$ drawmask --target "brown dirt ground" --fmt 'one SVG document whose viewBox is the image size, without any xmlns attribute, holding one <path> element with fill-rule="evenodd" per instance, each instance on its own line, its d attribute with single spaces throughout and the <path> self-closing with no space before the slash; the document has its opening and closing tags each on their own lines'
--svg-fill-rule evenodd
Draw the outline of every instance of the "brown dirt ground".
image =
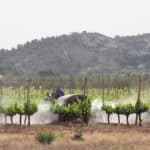
<svg viewBox="0 0 150 150">
<path fill-rule="evenodd" d="M 141 127 L 131 126 L 127 127 L 126 125 L 113 125 L 101 124 L 85 126 L 83 128 L 83 140 L 81 141 L 73 141 L 71 137 L 73 136 L 75 130 L 81 126 L 77 125 L 71 125 L 67 126 L 63 125 L 54 124 L 52 125 L 33 125 L 29 127 L 23 126 L 21 127 L 17 125 L 0 125 L 0 150 L 49 150 L 47 149 L 56 150 L 150 150 L 150 125 L 145 125 Z M 36 133 L 40 131 L 53 131 L 56 135 L 56 140 L 50 145 L 42 145 L 38 143 L 35 139 Z"/>
</svg>

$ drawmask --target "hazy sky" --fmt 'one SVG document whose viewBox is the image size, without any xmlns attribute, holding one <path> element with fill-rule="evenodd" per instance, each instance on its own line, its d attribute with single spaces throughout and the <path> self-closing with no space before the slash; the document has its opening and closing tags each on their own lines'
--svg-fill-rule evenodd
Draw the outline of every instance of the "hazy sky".
<svg viewBox="0 0 150 150">
<path fill-rule="evenodd" d="M 0 0 L 0 48 L 7 48 L 16 47 L 17 44 L 26 42 L 36 38 L 38 39 L 42 37 L 57 35 L 73 32 L 80 32 L 84 30 L 91 32 L 98 32 L 109 36 L 122 35 L 130 35 L 134 34 L 150 32 L 150 0 Z"/>
</svg>

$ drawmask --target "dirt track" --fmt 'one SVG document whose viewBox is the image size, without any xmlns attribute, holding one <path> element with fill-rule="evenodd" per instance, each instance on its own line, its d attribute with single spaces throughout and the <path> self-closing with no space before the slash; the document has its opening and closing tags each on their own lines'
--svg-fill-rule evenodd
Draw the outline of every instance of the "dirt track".
<svg viewBox="0 0 150 150">
<path fill-rule="evenodd" d="M 0 133 L 34 133 L 38 131 L 68 131 L 72 131 L 76 128 L 80 127 L 80 125 L 61 125 L 56 124 L 52 125 L 36 125 L 28 126 L 10 125 L 0 125 Z M 92 132 L 96 131 L 102 133 L 107 133 L 113 132 L 117 133 L 128 132 L 139 132 L 147 134 L 148 132 L 150 135 L 150 125 L 143 125 L 142 127 L 131 125 L 132 126 L 120 125 L 114 125 L 102 124 L 99 124 L 95 125 L 90 125 L 86 126 L 86 125 L 83 126 L 83 130 L 86 132 Z"/>
</svg>

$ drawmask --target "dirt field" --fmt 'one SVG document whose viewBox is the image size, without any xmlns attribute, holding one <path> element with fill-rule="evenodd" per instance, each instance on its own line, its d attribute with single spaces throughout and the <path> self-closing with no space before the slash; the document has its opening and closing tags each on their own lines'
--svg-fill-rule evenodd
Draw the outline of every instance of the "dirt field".
<svg viewBox="0 0 150 150">
<path fill-rule="evenodd" d="M 83 127 L 83 140 L 81 141 L 75 141 L 71 138 L 73 135 L 76 128 L 79 128 L 79 125 L 74 126 L 70 125 L 68 128 L 68 126 L 60 125 L 36 125 L 29 127 L 20 127 L 16 125 L 12 126 L 10 125 L 4 126 L 0 125 L 0 150 L 150 150 L 150 125 L 146 125 L 142 127 L 138 127 L 132 126 L 128 127 L 124 125 L 111 125 L 97 124 L 99 125 L 87 126 Z M 35 134 L 40 131 L 54 131 L 56 135 L 56 140 L 50 145 L 42 145 L 38 143 L 35 139 Z"/>
</svg>

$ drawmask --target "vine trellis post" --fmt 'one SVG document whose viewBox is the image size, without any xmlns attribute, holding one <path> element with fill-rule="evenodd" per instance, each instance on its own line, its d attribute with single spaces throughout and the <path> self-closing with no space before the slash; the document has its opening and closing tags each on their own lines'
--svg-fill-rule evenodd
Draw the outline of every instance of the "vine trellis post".
<svg viewBox="0 0 150 150">
<path fill-rule="evenodd" d="M 87 81 L 87 77 L 85 77 L 84 84 L 83 95 L 86 95 L 86 91 Z"/>
<path fill-rule="evenodd" d="M 102 92 L 102 100 L 104 106 L 105 96 L 105 88 L 104 75 L 102 73 L 102 89 L 103 87 Z"/>
<path fill-rule="evenodd" d="M 27 92 L 26 103 L 29 104 L 30 102 L 30 88 L 31 80 L 29 79 L 25 82 L 27 82 Z M 30 124 L 30 115 L 25 115 L 24 123 L 26 126 L 26 121 L 28 117 L 28 127 Z"/>
<path fill-rule="evenodd" d="M 2 105 L 3 93 L 3 79 L 4 78 L 0 79 L 0 105 Z M 6 123 L 6 119 L 5 117 L 5 121 Z"/>
<path fill-rule="evenodd" d="M 1 104 L 3 96 L 3 79 L 0 79 L 0 104 Z"/>
<path fill-rule="evenodd" d="M 138 93 L 137 102 L 135 103 L 140 104 L 141 102 L 141 91 L 142 79 L 140 75 L 138 78 Z M 141 120 L 142 122 L 141 117 L 141 113 L 136 113 L 136 117 L 135 124 L 137 125 L 139 121 L 139 125 L 141 126 Z"/>
<path fill-rule="evenodd" d="M 30 88 L 31 80 L 29 78 L 27 81 L 27 103 L 31 102 L 30 101 Z"/>
</svg>

